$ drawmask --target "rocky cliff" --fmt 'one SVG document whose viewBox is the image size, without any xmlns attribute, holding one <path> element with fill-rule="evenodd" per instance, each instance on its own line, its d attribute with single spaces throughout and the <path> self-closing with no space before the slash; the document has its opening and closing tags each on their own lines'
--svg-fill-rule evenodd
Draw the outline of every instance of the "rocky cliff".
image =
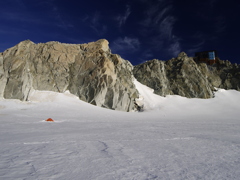
<svg viewBox="0 0 240 180">
<path fill-rule="evenodd" d="M 240 90 L 240 65 L 232 64 L 228 61 L 219 60 L 218 63 L 210 66 L 204 63 L 197 63 L 192 57 L 188 57 L 186 53 L 182 52 L 178 56 L 167 61 L 162 61 L 155 59 L 133 67 L 130 62 L 123 59 L 118 55 L 112 54 L 109 48 L 107 40 L 102 39 L 97 41 L 86 44 L 65 44 L 57 42 L 40 43 L 36 44 L 28 40 L 24 41 L 0 54 L 0 96 L 9 99 L 16 99 L 27 100 L 33 90 L 44 90 L 60 92 L 64 92 L 67 90 L 76 95 L 82 100 L 95 105 L 106 108 L 124 111 L 135 111 L 140 107 L 135 103 L 139 95 L 133 82 L 134 76 L 137 80 L 153 89 L 155 93 L 162 96 L 171 95 L 179 95 L 190 98 L 209 98 L 214 97 L 214 88 L 233 89 Z"/>
<path fill-rule="evenodd" d="M 107 40 L 98 40 L 98 41 L 86 44 L 65 44 L 57 42 L 40 43 L 36 44 L 28 40 L 22 42 L 0 54 L 0 96 L 9 99 L 16 99 L 27 100 L 32 90 L 46 90 L 50 91 L 63 92 L 67 90 L 76 95 L 82 100 L 98 106 L 124 111 L 129 111 L 136 110 L 135 100 L 138 96 L 138 92 L 133 83 L 133 76 L 132 71 L 133 67 L 130 62 L 123 59 L 118 55 L 110 53 Z"/>
<path fill-rule="evenodd" d="M 204 63 L 197 63 L 192 57 L 188 57 L 186 53 L 182 52 L 178 56 L 177 58 L 174 58 L 167 61 L 154 60 L 148 61 L 142 64 L 135 66 L 133 72 L 136 79 L 140 82 L 152 88 L 156 94 L 163 96 L 170 95 L 179 95 L 190 98 L 210 98 L 214 96 L 214 92 L 215 88 L 232 89 L 240 90 L 240 69 L 239 65 L 232 64 L 228 61 L 224 61 L 220 60 L 217 64 L 211 66 Z"/>
</svg>

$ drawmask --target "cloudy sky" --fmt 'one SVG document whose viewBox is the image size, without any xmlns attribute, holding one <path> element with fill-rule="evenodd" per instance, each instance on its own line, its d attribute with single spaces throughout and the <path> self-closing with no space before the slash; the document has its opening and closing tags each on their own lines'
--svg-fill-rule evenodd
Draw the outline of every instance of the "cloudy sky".
<svg viewBox="0 0 240 180">
<path fill-rule="evenodd" d="M 220 58 L 224 60 L 229 60 L 240 64 L 240 56 L 238 52 L 240 51 L 240 28 L 239 24 L 240 18 L 240 4 L 239 0 L 147 0 L 60 0 L 6 0 L 1 2 L 0 11 L 0 53 L 9 48 L 24 40 L 29 39 L 36 43 L 52 41 L 59 41 L 65 43 L 85 43 L 95 41 L 103 38 L 109 40 L 112 53 L 120 54 L 125 59 L 129 60 L 135 65 L 154 58 L 162 60 L 167 60 L 173 57 L 176 57 L 179 52 L 184 51 L 190 56 L 194 56 L 194 52 L 209 50 L 217 50 Z"/>
</svg>

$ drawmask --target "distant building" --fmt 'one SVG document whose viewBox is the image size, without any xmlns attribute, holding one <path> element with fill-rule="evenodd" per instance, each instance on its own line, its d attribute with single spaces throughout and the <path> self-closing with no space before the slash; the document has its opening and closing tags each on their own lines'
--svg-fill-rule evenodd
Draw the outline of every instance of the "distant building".
<svg viewBox="0 0 240 180">
<path fill-rule="evenodd" d="M 202 62 L 206 63 L 210 65 L 212 65 L 218 62 L 218 55 L 216 50 L 212 50 L 210 51 L 196 52 L 195 55 L 195 60 L 198 62 Z"/>
</svg>

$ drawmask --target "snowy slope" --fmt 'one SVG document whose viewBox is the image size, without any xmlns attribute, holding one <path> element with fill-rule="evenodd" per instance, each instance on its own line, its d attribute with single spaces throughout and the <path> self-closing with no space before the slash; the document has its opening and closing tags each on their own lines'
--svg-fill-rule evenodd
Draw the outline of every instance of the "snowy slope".
<svg viewBox="0 0 240 180">
<path fill-rule="evenodd" d="M 13 179 L 40 180 L 53 179 L 64 180 L 68 179 L 85 180 L 139 180 L 162 179 L 166 180 L 207 179 L 239 179 L 240 175 L 240 111 L 240 92 L 232 90 L 218 90 L 214 99 L 189 99 L 178 96 L 161 97 L 153 94 L 151 89 L 135 81 L 138 90 L 143 95 L 140 101 L 144 102 L 144 112 L 138 113 L 129 113 L 114 111 L 93 106 L 82 101 L 67 92 L 63 94 L 48 92 L 35 91 L 31 96 L 31 102 L 21 102 L 17 100 L 0 100 L 0 179 L 9 180 Z M 44 122 L 49 116 L 56 122 Z"/>
</svg>

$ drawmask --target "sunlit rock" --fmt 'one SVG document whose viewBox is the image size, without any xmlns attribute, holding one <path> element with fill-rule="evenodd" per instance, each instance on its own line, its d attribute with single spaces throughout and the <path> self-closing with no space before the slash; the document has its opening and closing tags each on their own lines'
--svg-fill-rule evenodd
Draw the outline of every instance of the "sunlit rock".
<svg viewBox="0 0 240 180">
<path fill-rule="evenodd" d="M 64 92 L 67 90 L 76 95 L 82 100 L 98 106 L 113 109 L 124 111 L 131 111 L 136 110 L 135 100 L 138 96 L 138 92 L 133 83 L 133 78 L 132 71 L 133 67 L 131 63 L 121 58 L 119 55 L 111 54 L 107 40 L 102 39 L 97 41 L 86 44 L 65 44 L 57 42 L 40 43 L 36 44 L 28 40 L 24 41 L 0 54 L 0 78 L 1 82 L 0 93 L 1 97 L 9 99 L 15 99 L 28 100 L 29 93 L 33 90 L 45 90 L 59 92 Z"/>
</svg>

